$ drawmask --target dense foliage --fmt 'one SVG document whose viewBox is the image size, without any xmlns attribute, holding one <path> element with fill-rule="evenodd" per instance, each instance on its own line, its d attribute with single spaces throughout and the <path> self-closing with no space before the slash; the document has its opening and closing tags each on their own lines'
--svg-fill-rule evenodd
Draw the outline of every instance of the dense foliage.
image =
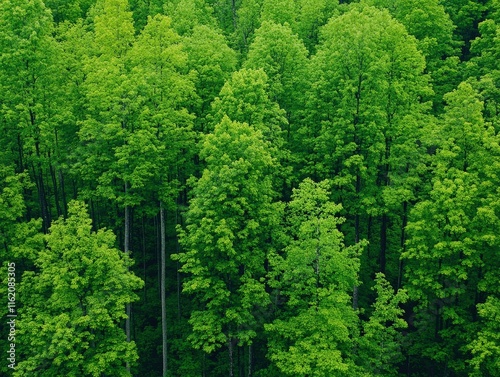
<svg viewBox="0 0 500 377">
<path fill-rule="evenodd" d="M 333 376 L 492 377 L 500 375 L 500 237 L 500 140 L 500 0 L 230 0 L 1 0 L 0 11 L 0 268 L 5 294 L 8 262 L 17 264 L 17 365 L 14 372 L 1 362 L 0 374 L 19 376 L 266 376 L 329 377 Z M 1 326 L 0 349 L 8 350 L 6 330 Z"/>
</svg>

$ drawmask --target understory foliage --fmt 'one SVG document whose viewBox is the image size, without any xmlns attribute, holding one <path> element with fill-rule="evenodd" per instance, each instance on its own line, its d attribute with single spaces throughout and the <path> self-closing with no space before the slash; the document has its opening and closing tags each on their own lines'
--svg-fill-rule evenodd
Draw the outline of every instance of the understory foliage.
<svg viewBox="0 0 500 377">
<path fill-rule="evenodd" d="M 499 291 L 500 167 L 500 1 L 446 0 L 231 0 L 2 0 L 0 8 L 0 293 L 8 295 L 8 265 L 16 265 L 16 370 L 0 362 L 0 374 L 20 376 L 180 376 L 229 377 L 326 376 L 496 377 L 500 374 Z M 6 326 L 0 328 L 1 352 L 11 349 Z"/>
</svg>

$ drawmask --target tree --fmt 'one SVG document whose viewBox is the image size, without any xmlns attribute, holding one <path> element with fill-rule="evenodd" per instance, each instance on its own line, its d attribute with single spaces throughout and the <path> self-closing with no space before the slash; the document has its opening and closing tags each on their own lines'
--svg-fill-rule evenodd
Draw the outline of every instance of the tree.
<svg viewBox="0 0 500 377">
<path fill-rule="evenodd" d="M 255 38 L 250 47 L 247 59 L 244 63 L 245 68 L 262 69 L 268 77 L 268 97 L 275 102 L 286 112 L 287 124 L 282 124 L 285 146 L 290 152 L 286 165 L 295 167 L 303 150 L 300 135 L 297 131 L 300 126 L 306 100 L 305 95 L 309 86 L 310 71 L 307 56 L 307 51 L 300 39 L 294 34 L 288 25 L 281 25 L 265 20 L 255 34 Z M 288 181 L 292 181 L 293 177 L 288 173 Z"/>
<path fill-rule="evenodd" d="M 128 9 L 128 0 L 104 0 L 96 4 L 93 15 L 94 27 L 92 54 L 86 59 L 84 68 L 85 78 L 83 88 L 85 95 L 87 112 L 78 132 L 80 145 L 76 154 L 78 158 L 73 166 L 73 172 L 89 186 L 83 193 L 84 198 L 89 199 L 101 198 L 118 202 L 123 209 L 123 250 L 126 255 L 130 250 L 130 207 L 141 201 L 139 195 L 131 189 L 131 174 L 124 160 L 123 151 L 128 149 L 127 141 L 133 129 L 136 101 L 134 101 L 136 94 L 126 66 L 126 57 L 134 39 L 134 32 L 132 14 Z M 127 340 L 131 341 L 131 305 L 127 304 L 127 313 L 125 325 Z"/>
<path fill-rule="evenodd" d="M 224 117 L 211 134 L 206 136 L 200 156 L 208 162 L 202 176 L 194 186 L 186 217 L 186 230 L 180 230 L 181 253 L 172 256 L 182 264 L 181 271 L 188 275 L 184 281 L 183 291 L 194 296 L 200 307 L 191 313 L 190 323 L 194 329 L 188 338 L 195 348 L 200 348 L 207 353 L 212 353 L 223 345 L 228 346 L 229 360 L 229 375 L 234 376 L 234 354 L 236 345 L 249 347 L 262 327 L 262 314 L 270 303 L 265 284 L 267 258 L 273 245 L 273 230 L 276 226 L 279 207 L 272 203 L 276 194 L 272 186 L 273 176 L 277 167 L 276 159 L 272 155 L 273 150 L 260 131 L 251 126 Z"/>
<path fill-rule="evenodd" d="M 273 361 L 283 374 L 298 376 L 337 376 L 354 375 L 355 366 L 352 359 L 353 337 L 356 332 L 357 322 L 357 313 L 352 307 L 353 288 L 357 283 L 359 268 L 359 255 L 363 243 L 348 247 L 344 246 L 342 233 L 336 228 L 344 220 L 336 216 L 341 207 L 330 201 L 329 182 L 314 183 L 311 179 L 306 179 L 293 191 L 292 200 L 287 206 L 286 211 L 288 242 L 283 254 L 274 252 L 271 260 L 272 274 L 274 278 L 273 287 L 279 291 L 279 296 L 286 303 L 278 319 L 265 326 L 270 338 L 268 356 Z"/>
<path fill-rule="evenodd" d="M 235 52 L 228 46 L 225 38 L 220 32 L 213 28 L 205 25 L 196 25 L 189 36 L 185 36 L 183 40 L 184 49 L 187 54 L 187 59 L 186 68 L 196 73 L 192 78 L 195 88 L 194 99 L 192 99 L 191 111 L 196 115 L 195 124 L 195 130 L 202 132 L 208 131 L 205 127 L 207 114 L 210 112 L 210 105 L 220 91 L 226 80 L 230 78 L 231 74 L 235 69 L 237 61 Z"/>
<path fill-rule="evenodd" d="M 129 52 L 127 61 L 130 66 L 130 78 L 133 87 L 137 92 L 138 104 L 132 108 L 135 114 L 124 145 L 117 147 L 115 152 L 121 172 L 126 172 L 128 181 L 132 183 L 132 188 L 139 190 L 149 190 L 153 186 L 157 198 L 168 206 L 172 207 L 183 184 L 192 171 L 188 164 L 195 152 L 194 137 L 192 130 L 193 117 L 187 109 L 194 94 L 195 88 L 186 68 L 188 56 L 184 50 L 181 37 L 176 33 L 171 24 L 171 19 L 165 16 L 159 15 L 148 19 L 148 23 Z"/>
<path fill-rule="evenodd" d="M 300 38 L 311 54 L 315 52 L 316 47 L 319 41 L 319 29 L 333 16 L 338 12 L 339 6 L 338 2 L 331 2 L 324 0 L 296 0 L 296 7 L 298 11 L 296 15 L 296 21 L 293 26 L 293 30 Z"/>
<path fill-rule="evenodd" d="M 495 282 L 499 280 L 500 262 L 497 254 L 499 239 L 497 230 L 500 223 L 499 212 L 499 186 L 497 173 L 500 165 L 500 142 L 491 130 L 485 146 L 488 152 L 483 161 L 477 159 L 483 173 L 480 184 L 481 200 L 477 213 L 477 222 L 480 227 L 477 231 L 478 244 L 477 249 L 480 254 L 482 263 L 479 268 L 478 275 L 482 279 L 478 282 L 477 313 L 479 317 L 475 333 L 472 341 L 467 348 L 471 353 L 469 363 L 473 369 L 469 374 L 473 376 L 495 376 L 499 371 L 498 357 L 499 351 L 498 344 L 498 329 L 499 295 L 498 286 Z"/>
<path fill-rule="evenodd" d="M 466 71 L 468 76 L 475 89 L 479 91 L 484 102 L 484 114 L 485 120 L 492 122 L 497 132 L 499 128 L 498 118 L 499 112 L 500 94 L 498 88 L 498 83 L 500 79 L 500 67 L 498 64 L 498 48 L 499 46 L 498 39 L 500 16 L 500 3 L 494 0 L 491 5 L 491 12 L 486 20 L 479 23 L 478 28 L 480 35 L 474 40 L 471 43 L 470 51 L 472 55 L 466 66 Z"/>
<path fill-rule="evenodd" d="M 36 187 L 36 196 L 29 199 L 39 202 L 33 208 L 43 220 L 44 231 L 48 229 L 53 213 L 52 208 L 51 191 L 58 192 L 51 158 L 54 153 L 54 139 L 57 139 L 57 117 L 58 103 L 61 99 L 61 89 L 57 84 L 56 78 L 60 73 L 58 64 L 59 50 L 52 36 L 53 24 L 50 12 L 41 1 L 8 0 L 0 3 L 0 86 L 1 90 L 0 99 L 2 106 L 0 112 L 1 133 L 0 140 L 7 150 L 12 151 L 17 173 L 28 171 Z M 57 196 L 55 202 L 60 215 L 59 202 Z M 51 184 L 47 176 L 54 178 Z M 51 96 L 46 95 L 51 92 Z"/>
<path fill-rule="evenodd" d="M 276 146 L 282 146 L 282 131 L 287 122 L 285 116 L 285 112 L 273 100 L 269 98 L 268 91 L 269 86 L 267 76 L 262 69 L 257 70 L 244 68 L 233 73 L 231 77 L 223 86 L 218 97 L 212 103 L 211 121 L 212 125 L 216 125 L 226 116 L 235 121 L 241 122 L 245 122 L 261 131 L 267 140 L 272 142 Z"/>
<path fill-rule="evenodd" d="M 23 196 L 23 188 L 28 185 L 26 181 L 27 177 L 26 174 L 15 174 L 13 167 L 4 164 L 0 156 L 0 213 L 2 213 L 2 217 L 0 220 L 0 256 L 2 261 L 7 261 L 9 256 L 11 256 L 10 248 L 12 239 L 15 237 L 16 229 L 16 222 L 23 217 L 26 207 Z"/>
<path fill-rule="evenodd" d="M 0 152 L 0 212 L 2 215 L 0 218 L 0 270 L 2 285 L 0 288 L 0 294 L 7 299 L 16 299 L 15 292 L 8 292 L 9 287 L 14 282 L 19 282 L 19 276 L 15 275 L 16 269 L 7 270 L 10 264 L 14 263 L 18 270 L 28 265 L 23 259 L 15 256 L 14 250 L 17 245 L 18 235 L 25 236 L 24 228 L 18 223 L 25 213 L 26 207 L 23 196 L 23 188 L 27 187 L 27 174 L 15 174 L 13 166 L 8 165 L 4 157 L 5 153 Z M 1 337 L 0 346 L 4 349 L 9 350 L 11 342 L 9 338 L 9 326 L 3 326 L 0 332 Z M 4 305 L 4 308 L 0 309 L 0 315 L 8 320 L 12 319 L 4 316 L 8 314 L 17 314 L 17 312 L 8 312 L 17 309 Z M 0 368 L 0 372 L 6 375 L 11 371 L 7 366 L 11 362 L 3 364 Z"/>
<path fill-rule="evenodd" d="M 296 7 L 297 5 L 294 0 L 264 0 L 262 4 L 262 8 L 261 21 L 268 21 L 283 25 L 283 24 L 287 24 L 292 27 L 295 25 L 295 20 L 297 12 Z"/>
<path fill-rule="evenodd" d="M 273 149 L 273 156 L 277 158 L 280 168 L 275 177 L 275 188 L 285 185 L 290 179 L 290 169 L 286 168 L 284 163 L 289 157 L 289 152 L 285 144 L 284 136 L 287 123 L 285 113 L 276 102 L 271 99 L 268 94 L 269 89 L 268 78 L 262 69 L 257 70 L 244 68 L 233 73 L 230 79 L 225 83 L 218 97 L 212 102 L 212 111 L 209 117 L 213 126 L 227 116 L 233 121 L 244 122 L 262 132 L 265 140 L 270 142 Z"/>
<path fill-rule="evenodd" d="M 171 21 L 167 16 L 158 15 L 153 18 L 148 18 L 148 22 L 129 53 L 129 59 L 132 66 L 131 78 L 143 100 L 140 107 L 137 124 L 131 130 L 129 138 L 124 145 L 116 149 L 116 156 L 123 171 L 129 171 L 128 181 L 132 183 L 131 188 L 143 192 L 153 190 L 152 196 L 157 202 L 160 215 L 160 277 L 161 311 L 163 375 L 167 375 L 167 351 L 166 262 L 165 209 L 176 210 L 176 203 L 180 192 L 184 187 L 187 177 L 193 170 L 191 162 L 195 152 L 194 139 L 192 131 L 192 117 L 186 109 L 189 99 L 194 92 L 194 86 L 185 72 L 187 57 L 182 48 L 181 39 L 171 26 Z"/>
<path fill-rule="evenodd" d="M 383 0 L 365 0 L 364 3 L 388 9 L 391 15 L 405 26 L 409 34 L 416 37 L 419 50 L 423 53 L 426 59 L 426 71 L 430 73 L 433 80 L 433 87 L 435 94 L 434 101 L 437 109 L 442 109 L 443 96 L 458 85 L 460 78 L 458 53 L 457 49 L 460 43 L 455 40 L 453 34 L 455 26 L 439 0 L 407 0 L 403 1 Z"/>
<path fill-rule="evenodd" d="M 168 2 L 164 5 L 165 11 L 172 19 L 172 24 L 177 33 L 182 36 L 190 36 L 196 27 L 202 26 L 206 26 L 212 29 L 217 29 L 217 23 L 214 17 L 214 10 L 208 3 L 200 0 L 179 0 L 181 1 Z M 154 16 L 155 14 L 150 15 Z"/>
<path fill-rule="evenodd" d="M 78 19 L 84 17 L 89 9 L 93 4 L 93 0 L 74 0 L 70 1 L 54 0 L 48 0 L 44 2 L 48 9 L 50 9 L 53 15 L 55 23 L 61 23 L 65 21 L 74 22 Z"/>
<path fill-rule="evenodd" d="M 456 38 L 463 42 L 462 49 L 462 60 L 468 60 L 470 57 L 470 44 L 478 35 L 478 23 L 482 20 L 484 13 L 487 9 L 487 1 L 458 0 L 456 1 L 444 0 L 442 4 L 456 27 L 455 32 Z"/>
<path fill-rule="evenodd" d="M 109 199 L 121 198 L 123 204 L 123 192 L 129 183 L 122 180 L 122 184 L 116 184 L 115 180 L 118 176 L 123 179 L 123 171 L 115 170 L 116 158 L 113 156 L 116 148 L 122 147 L 130 133 L 136 113 L 133 108 L 138 102 L 133 100 L 136 95 L 126 64 L 126 56 L 134 40 L 134 31 L 131 12 L 127 10 L 128 5 L 126 0 L 104 0 L 97 4 L 94 13 L 94 32 L 91 51 L 84 59 L 83 71 L 85 79 L 81 86 L 84 97 L 85 118 L 80 122 L 78 133 L 80 144 L 75 152 L 73 170 L 73 174 L 88 185 L 82 192 L 85 198 L 99 197 Z M 126 207 L 138 199 L 131 199 L 128 194 Z"/>
<path fill-rule="evenodd" d="M 24 344 L 22 360 L 17 366 L 14 376 L 100 376 L 104 374 L 116 376 L 126 375 L 125 362 L 133 363 L 138 359 L 134 343 L 127 342 L 126 336 L 120 325 L 125 318 L 124 305 L 139 298 L 132 292 L 142 287 L 142 281 L 127 270 L 133 261 L 114 247 L 115 237 L 111 231 L 100 230 L 96 232 L 91 231 L 92 225 L 84 204 L 80 202 L 70 202 L 69 207 L 69 218 L 56 220 L 51 226 L 49 234 L 45 237 L 46 247 L 37 251 L 34 262 L 37 270 L 25 272 L 19 289 L 22 302 L 19 325 L 19 344 Z"/>
<path fill-rule="evenodd" d="M 495 294 L 487 298 L 486 302 L 478 304 L 478 313 L 484 321 L 484 325 L 479 328 L 477 335 L 473 341 L 468 345 L 472 355 L 470 362 L 473 369 L 469 375 L 474 377 L 485 376 L 496 376 L 500 370 L 499 359 L 500 352 L 499 345 L 500 340 L 498 336 L 499 332 L 498 320 L 500 304 L 498 297 Z"/>
<path fill-rule="evenodd" d="M 232 39 L 237 49 L 244 54 L 248 51 L 248 46 L 252 41 L 255 30 L 260 26 L 261 18 L 262 0 L 242 0 L 241 4 L 236 13 L 238 22 Z"/>
<path fill-rule="evenodd" d="M 406 251 L 402 257 L 407 260 L 406 285 L 410 298 L 419 303 L 415 311 L 417 332 L 413 334 L 414 342 L 411 352 L 436 361 L 426 368 L 449 368 L 463 374 L 470 372 L 465 362 L 469 358 L 467 345 L 471 343 L 478 329 L 476 306 L 489 290 L 483 280 L 496 258 L 490 254 L 496 239 L 491 238 L 492 230 L 497 222 L 496 217 L 490 215 L 495 201 L 491 200 L 492 175 L 488 163 L 497 166 L 498 156 L 497 142 L 493 129 L 484 123 L 482 115 L 483 105 L 470 84 L 462 83 L 456 90 L 446 95 L 447 106 L 442 121 L 440 146 L 433 159 L 433 185 L 428 198 L 416 204 L 407 227 L 409 237 Z"/>
<path fill-rule="evenodd" d="M 357 339 L 360 350 L 357 355 L 358 362 L 364 369 L 369 376 L 398 376 L 397 364 L 404 359 L 402 352 L 402 335 L 400 330 L 405 329 L 409 326 L 402 317 L 404 312 L 400 305 L 406 302 L 408 298 L 407 294 L 405 290 L 399 290 L 395 293 L 392 287 L 385 277 L 382 273 L 377 273 L 375 279 L 375 285 L 373 288 L 377 294 L 376 299 L 372 306 L 373 310 L 368 320 L 363 322 L 362 327 L 362 335 Z"/>
<path fill-rule="evenodd" d="M 269 97 L 273 100 L 277 102 L 279 106 L 287 112 L 287 117 L 289 121 L 296 120 L 298 111 L 301 107 L 300 102 L 304 101 L 303 95 L 307 87 L 308 69 L 307 51 L 302 43 L 289 27 L 278 24 L 265 20 L 255 34 L 255 39 L 250 46 L 248 56 L 244 64 L 244 68 L 261 69 L 268 75 L 269 87 Z"/>
<path fill-rule="evenodd" d="M 389 280 L 394 282 L 397 273 L 398 255 L 401 247 L 399 238 L 392 239 L 387 236 L 404 221 L 405 205 L 412 197 L 415 185 L 414 174 L 409 174 L 421 161 L 422 150 L 416 142 L 421 136 L 417 125 L 429 107 L 420 100 L 431 92 L 424 72 L 425 60 L 418 50 L 415 38 L 409 35 L 403 25 L 393 19 L 386 10 L 356 4 L 350 6 L 349 11 L 339 17 L 331 19 L 322 29 L 322 41 L 312 61 L 313 78 L 308 97 L 307 117 L 298 131 L 305 150 L 302 174 L 323 178 L 330 178 L 336 187 L 333 199 L 343 205 L 347 219 L 346 236 L 349 243 L 356 243 L 365 236 L 370 242 L 362 261 L 362 274 L 366 289 L 371 283 L 369 277 L 374 271 L 386 272 Z"/>
</svg>

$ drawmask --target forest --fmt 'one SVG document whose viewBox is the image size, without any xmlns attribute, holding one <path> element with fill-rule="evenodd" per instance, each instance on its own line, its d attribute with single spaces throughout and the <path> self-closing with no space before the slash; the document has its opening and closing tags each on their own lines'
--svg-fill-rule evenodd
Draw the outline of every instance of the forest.
<svg viewBox="0 0 500 377">
<path fill-rule="evenodd" d="M 0 294 L 6 298 L 0 306 L 0 375 L 17 377 L 106 376 L 171 377 L 466 377 L 500 377 L 500 114 L 500 0 L 35 0 L 0 0 Z"/>
</svg>

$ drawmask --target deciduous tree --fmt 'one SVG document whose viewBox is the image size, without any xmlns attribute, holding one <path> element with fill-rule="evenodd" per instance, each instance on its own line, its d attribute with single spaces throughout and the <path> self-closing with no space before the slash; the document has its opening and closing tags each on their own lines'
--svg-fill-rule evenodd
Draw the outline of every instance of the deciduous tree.
<svg viewBox="0 0 500 377">
<path fill-rule="evenodd" d="M 229 375 L 234 376 L 235 346 L 250 346 L 257 334 L 262 328 L 262 316 L 271 302 L 265 284 L 266 262 L 273 245 L 273 230 L 279 218 L 279 207 L 272 203 L 276 195 L 272 183 L 277 163 L 272 153 L 273 149 L 260 130 L 246 124 L 237 122 L 224 117 L 211 134 L 206 136 L 200 156 L 208 162 L 202 176 L 194 185 L 193 194 L 186 217 L 186 230 L 180 230 L 182 252 L 174 257 L 182 263 L 181 271 L 188 275 L 184 283 L 184 291 L 194 296 L 200 307 L 191 313 L 190 322 L 194 330 L 188 338 L 194 347 L 203 349 L 207 353 L 212 353 L 223 345 L 228 346 L 229 358 Z"/>
<path fill-rule="evenodd" d="M 283 254 L 274 253 L 271 262 L 274 279 L 273 287 L 279 290 L 279 296 L 285 302 L 278 319 L 266 325 L 266 330 L 270 338 L 268 356 L 277 366 L 283 374 L 297 376 L 352 376 L 356 367 L 352 358 L 353 340 L 352 336 L 356 333 L 357 315 L 352 306 L 353 287 L 357 284 L 360 263 L 359 256 L 362 244 L 346 247 L 343 243 L 343 234 L 337 229 L 343 219 L 337 216 L 341 207 L 330 201 L 329 185 L 327 181 L 316 183 L 307 178 L 294 192 L 285 212 L 286 216 L 288 242 Z"/>
<path fill-rule="evenodd" d="M 100 230 L 94 233 L 84 203 L 72 201 L 69 206 L 68 220 L 58 219 L 51 225 L 49 234 L 45 237 L 46 247 L 36 253 L 34 262 L 36 267 L 35 271 L 25 271 L 19 291 L 22 302 L 21 319 L 18 324 L 19 344 L 23 345 L 21 360 L 16 369 L 14 376 L 98 376 L 105 375 L 120 376 L 129 375 L 125 367 L 126 362 L 133 363 L 138 359 L 134 343 L 128 342 L 120 323 L 125 319 L 124 305 L 139 298 L 132 292 L 142 287 L 142 281 L 127 270 L 133 261 L 114 247 L 115 237 L 111 231 Z"/>
</svg>

